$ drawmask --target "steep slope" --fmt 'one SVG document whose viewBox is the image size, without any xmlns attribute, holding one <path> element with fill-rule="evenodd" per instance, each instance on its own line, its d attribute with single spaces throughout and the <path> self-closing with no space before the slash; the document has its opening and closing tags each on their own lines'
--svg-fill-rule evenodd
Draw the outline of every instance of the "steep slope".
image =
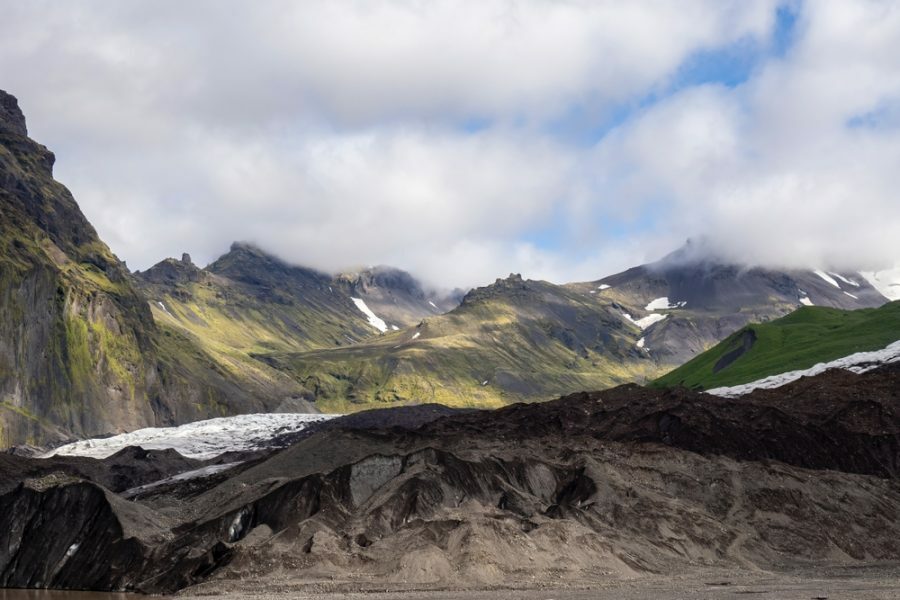
<svg viewBox="0 0 900 600">
<path fill-rule="evenodd" d="M 645 379 L 661 372 L 658 364 L 636 345 L 643 331 L 622 315 L 623 308 L 562 286 L 512 275 L 489 286 L 471 291 L 455 311 L 423 320 L 419 325 L 347 348 L 297 353 L 276 353 L 267 357 L 273 365 L 289 372 L 303 384 L 321 408 L 344 412 L 372 405 L 439 402 L 455 406 L 495 406 L 522 400 L 547 399 L 570 390 L 606 388 L 623 382 Z"/>
<path fill-rule="evenodd" d="M 809 368 L 818 363 L 829 361 L 860 352 L 878 350 L 900 339 L 900 302 L 892 302 L 879 308 L 850 311 L 821 307 L 804 307 L 782 318 L 766 323 L 748 325 L 709 350 L 656 381 L 653 385 L 662 386 L 678 385 L 702 389 L 739 385 L 789 371 Z"/>
<path fill-rule="evenodd" d="M 0 526 L 10 542 L 0 547 L 0 586 L 171 592 L 206 580 L 199 593 L 251 585 L 254 591 L 303 591 L 302 585 L 378 586 L 381 591 L 404 583 L 415 587 L 518 586 L 561 580 L 591 585 L 649 574 L 679 577 L 691 572 L 742 573 L 815 571 L 819 575 L 841 569 L 870 569 L 877 564 L 894 573 L 900 560 L 900 372 L 895 368 L 859 375 L 840 371 L 733 401 L 685 390 L 650 390 L 631 385 L 602 392 L 573 394 L 550 402 L 455 414 L 403 427 L 382 410 L 380 422 L 319 430 L 291 447 L 239 465 L 178 465 L 171 455 L 127 449 L 102 461 L 57 457 L 47 461 L 0 456 Z M 119 467 L 115 480 L 102 465 Z"/>
<path fill-rule="evenodd" d="M 240 377 L 251 377 L 278 383 L 288 377 L 273 367 L 269 354 L 348 346 L 418 322 L 423 318 L 453 308 L 457 303 L 450 297 L 426 294 L 419 283 L 406 272 L 382 267 L 334 277 L 311 269 L 290 265 L 249 244 L 234 243 L 230 251 L 204 269 L 196 267 L 186 254 L 181 260 L 167 259 L 147 270 L 135 274 L 157 322 L 163 327 L 186 335 L 225 368 Z"/>
<path fill-rule="evenodd" d="M 147 400 L 156 381 L 155 364 L 146 358 L 152 347 L 152 318 L 142 298 L 130 283 L 127 270 L 101 242 L 68 191 L 52 179 L 53 153 L 28 138 L 24 119 L 13 97 L 0 91 L 0 261 L 0 447 L 12 442 L 37 441 L 54 432 L 99 433 L 112 424 L 131 427 L 155 421 L 154 407 Z"/>
<path fill-rule="evenodd" d="M 27 137 L 26 123 L 14 97 L 0 91 L 0 447 L 16 444 L 37 444 L 79 437 L 86 437 L 237 412 L 268 410 L 301 390 L 286 377 L 244 377 L 222 367 L 181 332 L 158 329 L 144 296 L 137 290 L 126 268 L 99 239 L 67 189 L 52 178 L 53 153 Z"/>
</svg>

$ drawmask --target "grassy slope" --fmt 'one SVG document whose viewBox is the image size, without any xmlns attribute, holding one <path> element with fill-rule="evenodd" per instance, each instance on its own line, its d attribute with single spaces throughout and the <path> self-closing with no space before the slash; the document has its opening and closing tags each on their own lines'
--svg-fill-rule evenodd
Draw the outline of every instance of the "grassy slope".
<svg viewBox="0 0 900 600">
<path fill-rule="evenodd" d="M 750 325 L 732 335 L 716 346 L 654 382 L 658 386 L 680 385 L 705 389 L 742 384 L 789 371 L 808 368 L 820 362 L 832 360 L 858 352 L 880 349 L 900 338 L 900 302 L 893 302 L 880 308 L 846 311 L 822 307 L 803 307 L 780 319 L 767 323 Z M 714 374 L 713 367 L 727 353 L 740 346 L 743 332 L 749 329 L 755 332 L 757 339 L 752 348 L 730 365 Z"/>
<path fill-rule="evenodd" d="M 642 358 L 633 345 L 639 332 L 594 298 L 541 282 L 527 282 L 527 289 L 492 290 L 447 314 L 426 319 L 422 325 L 386 335 L 374 341 L 347 348 L 271 356 L 274 361 L 295 376 L 315 396 L 318 406 L 329 411 L 351 411 L 376 405 L 439 402 L 448 405 L 490 407 L 520 401 L 548 399 L 573 390 L 606 388 L 620 383 L 654 376 L 659 373 L 656 362 Z"/>
</svg>

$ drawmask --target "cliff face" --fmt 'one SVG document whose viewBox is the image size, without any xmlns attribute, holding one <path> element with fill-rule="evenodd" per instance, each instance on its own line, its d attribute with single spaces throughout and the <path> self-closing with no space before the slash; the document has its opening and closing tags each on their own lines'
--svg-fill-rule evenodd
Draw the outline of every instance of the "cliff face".
<svg viewBox="0 0 900 600">
<path fill-rule="evenodd" d="M 236 381 L 199 351 L 189 337 L 157 327 L 144 296 L 136 289 L 126 268 L 101 241 L 67 189 L 52 178 L 54 154 L 28 137 L 25 121 L 14 97 L 0 90 L 0 448 L 16 444 L 40 444 L 73 437 L 91 436 L 261 407 L 267 398 L 273 400 L 291 392 L 289 385 L 256 389 L 254 381 Z"/>
<path fill-rule="evenodd" d="M 37 442 L 69 432 L 77 435 L 99 433 L 121 426 L 134 427 L 155 421 L 155 414 L 147 399 L 157 380 L 151 359 L 153 321 L 146 304 L 130 283 L 128 272 L 97 236 L 67 189 L 52 179 L 53 153 L 27 137 L 24 118 L 14 97 L 0 91 L 0 433 L 2 444 Z"/>
</svg>

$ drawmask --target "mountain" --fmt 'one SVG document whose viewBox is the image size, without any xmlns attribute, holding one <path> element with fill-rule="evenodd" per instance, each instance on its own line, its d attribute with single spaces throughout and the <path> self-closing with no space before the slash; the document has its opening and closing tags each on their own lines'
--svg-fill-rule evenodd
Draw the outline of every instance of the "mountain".
<svg viewBox="0 0 900 600">
<path fill-rule="evenodd" d="M 563 391 L 609 387 L 617 383 L 648 377 L 658 372 L 657 366 L 635 347 L 637 332 L 610 304 L 600 302 L 594 297 L 546 282 L 525 280 L 516 274 L 468 293 L 459 307 L 446 314 L 430 317 L 412 327 L 346 348 L 269 355 L 273 364 L 290 373 L 308 389 L 319 406 L 329 410 L 346 411 L 373 405 L 438 402 L 454 406 L 496 406 L 525 399 L 546 399 Z"/>
<path fill-rule="evenodd" d="M 735 265 L 716 259 L 701 243 L 689 242 L 685 246 L 657 262 L 633 268 L 619 274 L 581 285 L 579 289 L 596 293 L 621 304 L 642 307 L 632 317 L 642 318 L 661 311 L 648 310 L 655 306 L 668 307 L 663 313 L 667 317 L 646 330 L 644 348 L 663 364 L 677 367 L 702 352 L 750 322 L 762 322 L 783 316 L 803 305 L 814 305 L 850 310 L 880 306 L 889 300 L 858 273 L 829 273 L 819 270 L 781 270 Z"/>
<path fill-rule="evenodd" d="M 684 386 L 701 389 L 707 389 L 744 384 L 791 371 L 807 369 L 817 364 L 842 358 L 858 353 L 879 350 L 900 339 L 900 302 L 894 301 L 879 308 L 850 311 L 821 307 L 803 307 L 785 317 L 766 323 L 755 323 L 744 327 L 711 349 L 657 380 L 655 386 Z"/>
<path fill-rule="evenodd" d="M 310 410 L 305 389 L 276 367 L 269 354 L 348 346 L 411 325 L 457 305 L 453 297 L 426 293 L 419 282 L 404 271 L 383 267 L 332 276 L 307 268 L 290 265 L 250 244 L 235 243 L 228 252 L 204 269 L 197 267 L 186 253 L 180 260 L 166 259 L 135 277 L 159 326 L 189 337 L 224 369 L 239 378 L 265 381 L 271 386 L 288 386 L 297 400 L 283 405 L 279 409 Z"/>
<path fill-rule="evenodd" d="M 159 326 L 125 265 L 112 254 L 82 213 L 69 191 L 53 179 L 54 154 L 28 137 L 24 117 L 14 96 L 0 91 L 0 447 L 17 444 L 39 444 L 227 414 L 272 409 L 299 390 L 295 382 L 277 373 L 255 378 L 237 377 L 180 331 Z"/>
<path fill-rule="evenodd" d="M 182 457 L 173 450 L 125 448 L 102 460 L 61 456 L 40 460 L 0 454 L 0 528 L 7 542 L 0 546 L 0 587 L 85 589 L 169 593 L 200 583 L 189 596 L 220 595 L 241 586 L 264 596 L 328 591 L 335 596 L 361 590 L 483 589 L 534 587 L 536 582 L 563 581 L 582 597 L 645 597 L 636 586 L 647 575 L 655 597 L 729 597 L 745 591 L 733 582 L 764 575 L 771 597 L 822 597 L 823 574 L 864 571 L 880 578 L 876 594 L 861 593 L 858 580 L 842 597 L 891 597 L 900 555 L 900 369 L 888 367 L 861 375 L 838 370 L 777 390 L 761 390 L 740 399 L 718 398 L 686 389 L 647 389 L 635 385 L 494 410 L 421 414 L 420 407 L 375 411 L 311 425 L 292 446 L 276 451 L 240 453 L 244 439 L 235 439 L 235 453 L 206 462 Z M 813 578 L 817 593 L 786 593 L 776 578 Z M 665 581 L 690 579 L 691 589 L 674 595 L 660 592 Z M 628 580 L 624 593 L 604 593 L 618 580 Z"/>
<path fill-rule="evenodd" d="M 575 390 L 607 388 L 624 382 L 652 380 L 719 342 L 747 324 L 779 318 L 805 303 L 847 309 L 880 306 L 893 289 L 891 277 L 817 271 L 782 271 L 729 265 L 692 243 L 662 260 L 592 282 L 559 285 L 512 276 L 464 295 L 428 293 L 410 274 L 383 266 L 333 275 L 286 263 L 249 244 L 240 244 L 202 270 L 187 257 L 165 260 L 142 273 L 131 274 L 98 237 L 68 191 L 52 178 L 53 153 L 27 137 L 26 123 L 13 96 L 0 94 L 0 371 L 0 445 L 39 444 L 246 412 L 327 410 L 342 412 L 383 405 L 439 402 L 456 406 L 496 406 L 519 401 L 543 400 Z"/>
<path fill-rule="evenodd" d="M 446 314 L 427 318 L 416 326 L 344 348 L 269 353 L 265 360 L 304 384 L 308 395 L 324 410 L 347 411 L 375 405 L 440 402 L 456 406 L 496 406 L 519 401 L 545 400 L 576 389 L 601 389 L 632 381 L 649 381 L 678 366 L 750 323 L 775 319 L 808 304 L 850 309 L 880 306 L 888 300 L 860 274 L 740 267 L 717 260 L 690 243 L 659 261 L 592 282 L 557 285 L 548 282 L 525 280 L 516 275 L 468 293 L 459 307 Z"/>
</svg>

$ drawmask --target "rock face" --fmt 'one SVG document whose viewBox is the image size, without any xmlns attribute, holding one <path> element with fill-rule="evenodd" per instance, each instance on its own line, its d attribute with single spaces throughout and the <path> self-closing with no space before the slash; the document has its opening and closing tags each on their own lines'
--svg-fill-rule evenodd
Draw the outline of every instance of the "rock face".
<svg viewBox="0 0 900 600">
<path fill-rule="evenodd" d="M 24 115 L 20 109 L 16 98 L 0 89 L 0 132 L 9 133 L 21 136 L 27 136 L 27 129 Z"/>
<path fill-rule="evenodd" d="M 0 92 L 0 320 L 0 447 L 19 444 L 37 444 L 185 421 L 231 412 L 264 410 L 276 406 L 291 389 L 237 378 L 215 365 L 183 334 L 159 330 L 151 311 L 124 264 L 113 255 L 84 216 L 69 191 L 52 178 L 53 154 L 26 136 L 25 122 L 13 96 Z"/>
<path fill-rule="evenodd" d="M 645 350 L 658 361 L 671 367 L 679 366 L 751 322 L 762 322 L 781 317 L 806 304 L 851 310 L 881 306 L 889 300 L 857 273 L 832 274 L 810 271 L 750 268 L 725 262 L 706 253 L 702 243 L 689 243 L 658 262 L 633 268 L 622 273 L 584 284 L 575 284 L 579 289 L 592 290 L 600 297 L 615 301 L 631 310 L 631 316 L 639 318 L 655 312 L 666 314 L 667 318 L 651 326 L 643 333 Z M 650 302 L 664 297 L 672 309 L 646 309 Z"/>
<path fill-rule="evenodd" d="M 693 568 L 795 569 L 858 566 L 878 561 L 900 564 L 900 370 L 884 368 L 864 375 L 837 371 L 737 400 L 718 399 L 685 390 L 649 390 L 634 386 L 568 396 L 552 402 L 426 418 L 421 411 L 392 418 L 391 410 L 331 422 L 289 448 L 205 478 L 185 479 L 115 494 L 100 481 L 104 470 L 89 459 L 0 459 L 0 530 L 10 532 L 0 551 L 0 585 L 170 592 L 211 579 L 273 586 L 332 578 L 358 582 L 406 582 L 421 586 L 514 585 L 560 577 L 572 582 L 595 582 L 638 573 L 677 574 Z M 139 481 L 149 472 L 136 454 L 108 458 L 135 465 Z M 159 457 L 164 471 L 176 463 Z"/>
</svg>

